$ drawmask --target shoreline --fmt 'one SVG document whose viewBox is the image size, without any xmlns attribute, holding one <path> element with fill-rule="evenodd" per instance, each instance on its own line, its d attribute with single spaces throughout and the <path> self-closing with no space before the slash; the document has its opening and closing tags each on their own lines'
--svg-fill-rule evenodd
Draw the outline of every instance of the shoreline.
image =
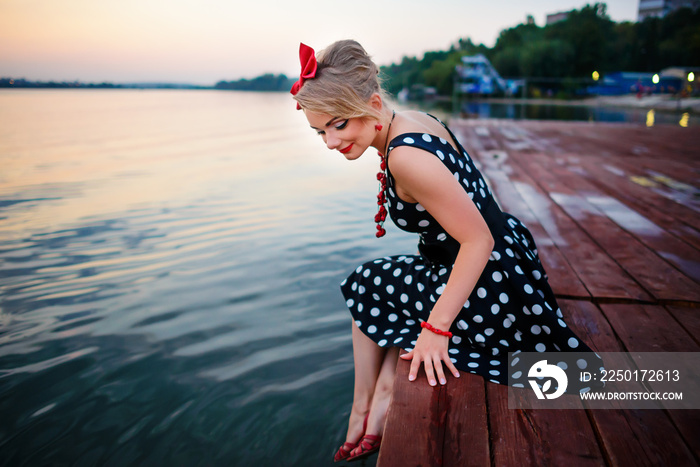
<svg viewBox="0 0 700 467">
<path fill-rule="evenodd" d="M 540 105 L 563 106 L 608 107 L 620 107 L 644 109 L 653 109 L 658 111 L 675 112 L 691 112 L 696 114 L 700 114 L 700 98 L 694 97 L 678 98 L 667 95 L 655 95 L 645 96 L 638 98 L 633 94 L 619 96 L 597 96 L 583 99 L 569 100 L 565 100 L 546 98 L 483 98 L 473 100 L 477 102 L 499 103 L 506 104 L 517 104 Z"/>
</svg>

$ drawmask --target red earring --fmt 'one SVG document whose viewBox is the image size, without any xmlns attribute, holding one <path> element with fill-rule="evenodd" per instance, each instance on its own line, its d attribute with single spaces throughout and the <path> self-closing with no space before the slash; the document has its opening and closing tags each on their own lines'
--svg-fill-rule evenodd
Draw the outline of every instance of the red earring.
<svg viewBox="0 0 700 467">
<path fill-rule="evenodd" d="M 375 127 L 375 128 L 377 131 L 381 131 L 383 128 L 384 127 L 380 124 L 376 124 Z"/>
</svg>

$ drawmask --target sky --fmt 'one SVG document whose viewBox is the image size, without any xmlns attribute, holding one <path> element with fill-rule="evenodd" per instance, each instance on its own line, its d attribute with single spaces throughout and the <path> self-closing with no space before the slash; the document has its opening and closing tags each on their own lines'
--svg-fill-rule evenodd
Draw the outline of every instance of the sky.
<svg viewBox="0 0 700 467">
<path fill-rule="evenodd" d="M 527 15 L 532 15 L 537 25 L 544 26 L 547 14 L 581 8 L 588 2 L 584 0 L 480 0 L 325 0 L 0 0 L 0 77 L 66 81 L 130 83 L 135 82 L 166 82 L 210 85 L 218 81 L 253 77 L 265 73 L 284 73 L 292 77 L 299 73 L 298 50 L 301 41 L 318 50 L 337 40 L 350 38 L 358 40 L 379 65 L 400 61 L 403 56 L 422 56 L 426 51 L 447 49 L 460 38 L 471 38 L 473 42 L 493 46 L 501 31 L 524 22 Z M 615 21 L 636 21 L 639 0 L 607 0 L 607 14 Z"/>
</svg>

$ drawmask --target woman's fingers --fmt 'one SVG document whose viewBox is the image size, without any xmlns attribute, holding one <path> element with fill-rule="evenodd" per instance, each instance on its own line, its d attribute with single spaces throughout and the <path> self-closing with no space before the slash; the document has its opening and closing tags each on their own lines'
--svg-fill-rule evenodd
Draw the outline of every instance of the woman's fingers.
<svg viewBox="0 0 700 467">
<path fill-rule="evenodd" d="M 425 371 L 428 381 L 431 386 L 435 386 L 436 384 L 435 378 L 433 370 L 433 362 L 429 359 L 431 358 L 425 358 L 424 361 L 424 367 Z"/>
<path fill-rule="evenodd" d="M 413 381 L 416 380 L 418 372 L 420 365 L 421 359 L 415 356 L 412 360 L 410 367 L 409 374 L 409 381 Z M 411 354 L 414 352 L 410 352 Z"/>
<path fill-rule="evenodd" d="M 449 357 L 446 358 L 448 359 L 443 360 L 445 364 L 449 370 L 454 376 L 458 378 L 460 377 L 460 373 L 459 372 Z"/>
<path fill-rule="evenodd" d="M 428 381 L 431 386 L 435 386 L 439 382 L 442 386 L 447 382 L 443 365 L 456 377 L 460 376 L 459 372 L 450 359 L 446 347 L 440 349 L 441 345 L 436 346 L 435 342 L 420 340 L 425 338 L 420 336 L 416 346 L 408 352 L 400 356 L 402 358 L 406 360 L 411 360 L 409 372 L 409 381 L 415 381 L 420 371 L 421 361 L 423 364 L 424 370 Z M 429 333 L 428 336 L 433 337 Z"/>
<path fill-rule="evenodd" d="M 433 365 L 434 366 L 437 377 L 441 385 L 443 385 L 447 383 L 444 373 L 443 369 L 442 360 L 439 356 L 435 356 L 434 358 Z M 433 384 L 431 381 L 431 385 Z"/>
</svg>

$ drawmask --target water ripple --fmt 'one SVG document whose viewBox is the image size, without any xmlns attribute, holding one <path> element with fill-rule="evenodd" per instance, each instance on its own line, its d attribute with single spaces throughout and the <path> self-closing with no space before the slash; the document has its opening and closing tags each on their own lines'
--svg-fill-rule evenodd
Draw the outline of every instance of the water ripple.
<svg viewBox="0 0 700 467">
<path fill-rule="evenodd" d="M 323 465 L 340 437 L 352 390 L 351 322 L 337 285 L 361 261 L 414 249 L 416 240 L 389 227 L 389 241 L 374 238 L 376 158 L 351 164 L 339 158 L 330 158 L 313 134 L 297 131 L 305 126 L 284 95 L 249 95 L 245 93 L 85 93 L 25 93 L 11 120 L 0 114 L 2 173 L 0 189 L 0 410 L 3 414 L 0 442 L 5 465 L 154 465 L 245 465 L 284 457 L 297 465 Z M 320 438 L 308 440 L 297 433 L 321 433 Z M 0 93 L 1 106 L 10 96 Z"/>
</svg>

